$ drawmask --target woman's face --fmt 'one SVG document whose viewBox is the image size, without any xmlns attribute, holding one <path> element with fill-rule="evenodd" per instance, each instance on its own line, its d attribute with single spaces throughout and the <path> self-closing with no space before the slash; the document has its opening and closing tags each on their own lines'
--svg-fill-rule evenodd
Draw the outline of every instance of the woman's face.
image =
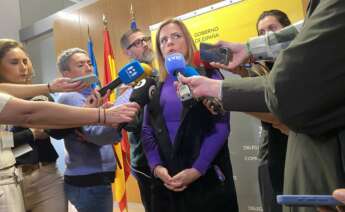
<svg viewBox="0 0 345 212">
<path fill-rule="evenodd" d="M 30 78 L 31 78 L 29 68 L 30 63 L 28 58 L 25 52 L 21 49 L 17 47 L 9 50 L 0 61 L 0 77 L 2 81 L 2 82 L 13 83 L 21 83 L 19 84 L 27 83 Z"/>
<path fill-rule="evenodd" d="M 161 29 L 159 37 L 160 47 L 162 54 L 164 58 L 169 54 L 177 52 L 183 54 L 185 58 L 187 55 L 188 50 L 186 40 L 184 35 L 182 31 L 179 26 L 174 23 L 170 23 L 161 28 Z"/>
<path fill-rule="evenodd" d="M 283 27 L 275 16 L 266 16 L 266 17 L 259 21 L 258 24 L 258 34 L 260 35 L 264 35 L 269 32 L 275 32 L 281 30 Z"/>
</svg>

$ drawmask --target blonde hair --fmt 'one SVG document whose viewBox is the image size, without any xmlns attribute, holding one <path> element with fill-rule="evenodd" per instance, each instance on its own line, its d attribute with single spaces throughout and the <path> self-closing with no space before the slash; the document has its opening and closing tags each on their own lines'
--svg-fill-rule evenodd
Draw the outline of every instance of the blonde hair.
<svg viewBox="0 0 345 212">
<path fill-rule="evenodd" d="M 9 51 L 16 48 L 20 48 L 27 56 L 27 53 L 23 45 L 19 42 L 15 40 L 11 39 L 0 39 L 0 63 L 1 65 L 2 60 Z M 28 58 L 28 63 L 29 61 L 28 67 L 30 75 L 30 79 L 28 79 L 28 81 L 32 81 L 31 80 L 33 74 L 33 70 L 31 61 L 29 57 Z M 1 69 L 0 71 L 0 81 L 2 82 L 3 80 L 1 76 Z"/>
<path fill-rule="evenodd" d="M 0 39 L 0 63 L 1 61 L 8 51 L 12 50 L 10 49 L 18 48 L 22 49 L 25 53 L 26 52 L 22 44 L 19 42 L 15 40 L 11 39 Z"/>
<path fill-rule="evenodd" d="M 167 19 L 160 25 L 157 31 L 155 43 L 157 52 L 157 58 L 159 66 L 159 71 L 160 81 L 164 81 L 165 80 L 167 76 L 167 72 L 165 68 L 164 63 L 165 60 L 162 53 L 161 48 L 160 41 L 159 36 L 160 38 L 160 33 L 163 27 L 171 23 L 176 24 L 181 30 L 185 39 L 187 47 L 187 54 L 186 63 L 190 65 L 194 64 L 193 63 L 194 52 L 196 51 L 196 46 L 192 37 L 184 23 L 182 21 L 174 19 Z"/>
</svg>

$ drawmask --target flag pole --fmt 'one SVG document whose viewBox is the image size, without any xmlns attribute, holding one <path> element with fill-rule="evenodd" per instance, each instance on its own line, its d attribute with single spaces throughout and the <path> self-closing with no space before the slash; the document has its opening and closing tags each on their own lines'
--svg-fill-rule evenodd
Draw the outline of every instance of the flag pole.
<svg viewBox="0 0 345 212">
<path fill-rule="evenodd" d="M 136 20 L 135 17 L 135 13 L 133 8 L 133 4 L 131 2 L 130 7 L 130 12 L 131 18 L 130 27 L 132 30 L 136 30 L 137 28 Z"/>
<path fill-rule="evenodd" d="M 102 16 L 103 25 L 105 29 L 107 29 L 108 23 L 108 21 L 104 13 Z"/>
<path fill-rule="evenodd" d="M 104 28 L 104 30 L 106 30 L 107 32 L 108 28 L 108 21 L 105 15 L 106 14 L 102 14 L 102 20 Z M 123 169 L 122 165 L 121 164 L 118 156 L 115 150 L 115 148 L 113 148 L 116 161 L 117 166 L 121 169 Z"/>
</svg>

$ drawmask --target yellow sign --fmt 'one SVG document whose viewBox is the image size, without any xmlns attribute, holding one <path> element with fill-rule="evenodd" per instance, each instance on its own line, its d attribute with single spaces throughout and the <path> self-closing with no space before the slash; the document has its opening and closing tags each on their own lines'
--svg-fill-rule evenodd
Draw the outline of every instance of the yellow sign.
<svg viewBox="0 0 345 212">
<path fill-rule="evenodd" d="M 249 38 L 257 35 L 256 26 L 256 21 L 261 13 L 266 10 L 278 9 L 288 14 L 291 21 L 293 23 L 304 18 L 302 0 L 291 0 L 287 1 L 273 0 L 241 0 L 233 1 L 224 1 L 192 12 L 178 17 L 176 18 L 183 20 L 192 35 L 195 42 L 199 47 L 199 42 L 214 43 L 220 40 L 236 42 L 245 42 Z M 152 34 L 153 39 L 157 28 L 157 24 L 150 27 Z M 227 5 L 221 7 L 220 4 Z M 210 12 L 204 12 L 208 10 Z"/>
</svg>

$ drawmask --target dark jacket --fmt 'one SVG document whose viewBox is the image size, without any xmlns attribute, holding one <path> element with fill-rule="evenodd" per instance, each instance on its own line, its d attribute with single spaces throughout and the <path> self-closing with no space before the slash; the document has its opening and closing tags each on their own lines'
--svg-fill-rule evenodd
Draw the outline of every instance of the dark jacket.
<svg viewBox="0 0 345 212">
<path fill-rule="evenodd" d="M 233 180 L 231 164 L 227 142 L 225 144 L 206 173 L 197 180 L 189 185 L 187 189 L 181 192 L 174 192 L 167 189 L 159 179 L 155 179 L 152 188 L 152 202 L 153 212 L 170 211 L 186 212 L 193 211 L 238 211 L 237 199 Z M 203 140 L 203 134 L 208 131 L 212 130 L 214 121 L 218 117 L 211 115 L 202 103 L 198 102 L 189 107 L 184 107 L 182 112 L 181 123 L 179 128 L 173 146 L 170 140 L 160 104 L 160 90 L 163 84 L 160 84 L 152 100 L 148 105 L 148 110 L 150 118 L 150 122 L 154 131 L 161 159 L 172 176 L 185 169 L 191 167 L 198 156 Z M 222 175 L 224 175 L 224 180 L 221 180 Z M 218 173 L 214 170 L 218 168 Z"/>
<path fill-rule="evenodd" d="M 12 131 L 13 131 L 14 143 L 14 148 L 18 147 L 25 144 L 29 144 L 33 150 L 23 155 L 16 158 L 16 165 L 27 164 L 36 164 L 39 162 L 56 162 L 58 155 L 56 151 L 51 143 L 51 141 L 49 137 L 45 139 L 39 140 L 34 140 L 34 138 L 31 130 L 27 128 L 19 127 L 14 127 Z M 53 101 L 53 98 L 49 95 L 48 95 L 46 100 Z"/>
</svg>

